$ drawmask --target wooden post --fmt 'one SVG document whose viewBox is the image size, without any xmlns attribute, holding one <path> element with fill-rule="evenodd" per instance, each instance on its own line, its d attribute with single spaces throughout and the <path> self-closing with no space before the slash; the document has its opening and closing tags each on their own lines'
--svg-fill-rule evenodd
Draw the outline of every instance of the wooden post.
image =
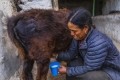
<svg viewBox="0 0 120 80">
<path fill-rule="evenodd" d="M 59 11 L 58 0 L 52 0 L 52 3 L 53 9 L 57 11 L 58 9 Z"/>
</svg>

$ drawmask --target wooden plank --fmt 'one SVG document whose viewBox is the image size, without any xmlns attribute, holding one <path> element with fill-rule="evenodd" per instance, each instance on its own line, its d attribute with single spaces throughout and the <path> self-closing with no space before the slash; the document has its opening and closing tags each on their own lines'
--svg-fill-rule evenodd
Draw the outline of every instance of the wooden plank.
<svg viewBox="0 0 120 80">
<path fill-rule="evenodd" d="M 59 10 L 58 0 L 52 0 L 52 3 L 53 9 L 57 11 L 58 10 Z"/>
</svg>

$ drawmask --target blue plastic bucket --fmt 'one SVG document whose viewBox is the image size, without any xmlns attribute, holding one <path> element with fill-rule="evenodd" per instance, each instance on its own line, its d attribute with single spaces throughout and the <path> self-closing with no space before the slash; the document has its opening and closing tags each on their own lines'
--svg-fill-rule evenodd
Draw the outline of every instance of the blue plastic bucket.
<svg viewBox="0 0 120 80">
<path fill-rule="evenodd" d="M 50 66 L 51 74 L 54 76 L 58 76 L 58 70 L 60 66 L 60 63 L 56 61 L 55 62 L 51 62 L 49 66 Z"/>
</svg>

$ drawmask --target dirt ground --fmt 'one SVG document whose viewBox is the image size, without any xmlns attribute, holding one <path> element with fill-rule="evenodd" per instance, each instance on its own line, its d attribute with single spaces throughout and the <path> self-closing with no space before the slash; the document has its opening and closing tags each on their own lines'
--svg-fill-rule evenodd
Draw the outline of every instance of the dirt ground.
<svg viewBox="0 0 120 80">
<path fill-rule="evenodd" d="M 51 75 L 51 71 L 49 69 L 48 73 L 47 80 L 67 80 L 65 78 L 65 74 L 59 74 L 58 76 L 54 77 Z M 34 67 L 33 71 L 34 79 L 35 80 L 35 78 L 37 70 L 37 66 L 35 64 Z M 67 65 L 64 63 L 62 63 L 62 65 Z"/>
<path fill-rule="evenodd" d="M 54 77 L 51 75 L 51 71 L 49 69 L 48 76 L 48 80 L 67 80 L 65 78 L 65 74 L 59 74 L 58 76 Z M 66 63 L 62 61 L 61 64 L 62 65 L 66 66 L 67 64 Z M 51 61 L 54 61 L 56 59 L 52 58 Z"/>
<path fill-rule="evenodd" d="M 54 77 L 54 75 L 53 77 L 49 68 L 47 79 L 48 80 L 66 80 L 65 77 L 66 77 L 65 74 L 58 74 L 58 76 Z M 22 64 L 20 68 L 16 73 L 10 80 L 20 80 L 20 76 L 22 72 Z M 36 63 L 35 63 L 32 71 L 34 79 L 35 80 L 36 80 L 37 68 Z M 66 63 L 64 62 L 62 62 L 61 65 L 66 65 Z"/>
<path fill-rule="evenodd" d="M 48 78 L 48 80 L 66 80 L 65 77 L 65 75 L 61 74 L 63 75 L 59 74 L 57 77 L 53 77 L 51 74 Z"/>
<path fill-rule="evenodd" d="M 59 75 L 55 77 L 51 75 L 51 71 L 49 69 L 48 76 L 47 80 L 66 80 L 65 77 L 66 77 L 65 74 L 57 74 Z M 66 63 L 65 62 L 61 62 L 61 66 L 62 65 L 66 66 Z"/>
</svg>

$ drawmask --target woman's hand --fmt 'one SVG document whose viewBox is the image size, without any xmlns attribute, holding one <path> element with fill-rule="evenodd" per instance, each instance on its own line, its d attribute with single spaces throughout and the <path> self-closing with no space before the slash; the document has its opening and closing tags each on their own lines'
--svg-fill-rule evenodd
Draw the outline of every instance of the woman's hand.
<svg viewBox="0 0 120 80">
<path fill-rule="evenodd" d="M 59 73 L 64 74 L 68 73 L 67 72 L 67 68 L 65 66 L 61 66 L 59 69 Z"/>
</svg>

